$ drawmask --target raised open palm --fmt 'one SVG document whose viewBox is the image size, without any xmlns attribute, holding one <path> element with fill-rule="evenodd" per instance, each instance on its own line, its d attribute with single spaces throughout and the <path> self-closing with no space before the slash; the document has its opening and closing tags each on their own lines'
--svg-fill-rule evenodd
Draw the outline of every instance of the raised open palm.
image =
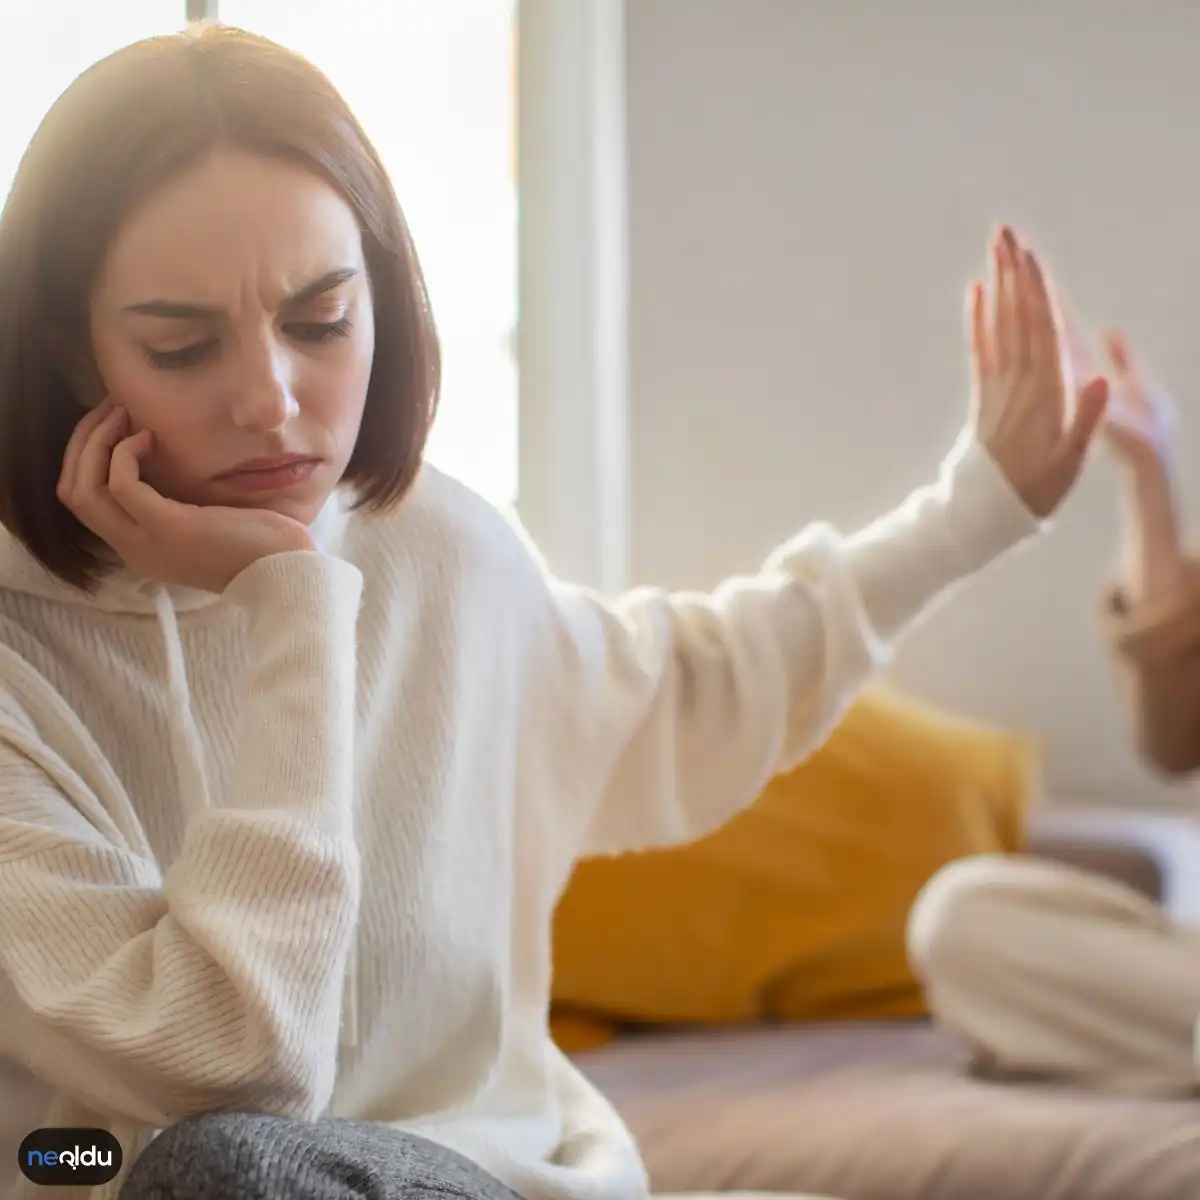
<svg viewBox="0 0 1200 1200">
<path fill-rule="evenodd" d="M 1090 372 L 1077 377 L 1070 361 L 1063 325 L 1046 276 L 1035 256 L 1007 226 L 998 232 L 991 244 L 991 295 L 978 281 L 969 289 L 968 318 L 972 373 L 972 417 L 979 438 L 1033 514 L 1045 518 L 1058 507 L 1077 479 L 1108 400 L 1107 380 Z"/>
</svg>

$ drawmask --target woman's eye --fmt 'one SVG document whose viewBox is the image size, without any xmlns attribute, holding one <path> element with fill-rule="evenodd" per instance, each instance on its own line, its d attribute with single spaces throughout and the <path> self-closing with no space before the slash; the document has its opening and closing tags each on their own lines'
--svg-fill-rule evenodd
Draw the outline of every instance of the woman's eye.
<svg viewBox="0 0 1200 1200">
<path fill-rule="evenodd" d="M 351 325 L 349 318 L 344 317 L 332 322 L 312 323 L 314 322 L 292 323 L 285 327 L 290 334 L 298 340 L 311 343 L 318 343 L 344 336 L 349 332 Z"/>
<path fill-rule="evenodd" d="M 216 338 L 207 340 L 174 350 L 160 351 L 144 346 L 144 354 L 151 366 L 160 369 L 180 369 L 199 365 L 217 344 Z"/>
<path fill-rule="evenodd" d="M 184 369 L 198 365 L 206 359 L 218 345 L 219 339 L 211 338 L 174 350 L 162 351 L 147 347 L 143 348 L 144 355 L 151 366 L 160 369 Z M 348 335 L 352 323 L 347 316 L 331 322 L 294 322 L 284 326 L 287 333 L 298 341 L 317 344 Z"/>
</svg>

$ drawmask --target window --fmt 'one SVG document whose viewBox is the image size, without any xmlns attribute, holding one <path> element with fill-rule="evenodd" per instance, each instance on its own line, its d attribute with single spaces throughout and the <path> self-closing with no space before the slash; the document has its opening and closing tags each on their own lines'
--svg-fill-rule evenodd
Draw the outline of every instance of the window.
<svg viewBox="0 0 1200 1200">
<path fill-rule="evenodd" d="M 106 3 L 89 0 L 36 0 L 32 3 L 3 5 L 3 33 L 0 37 L 0 111 L 5 115 L 0 125 L 0 196 L 7 196 L 24 149 L 49 108 L 75 77 L 93 63 L 132 41 L 182 28 L 185 20 L 185 0 L 122 0 Z"/>
<path fill-rule="evenodd" d="M 325 72 L 344 95 L 382 156 L 405 212 L 423 265 L 444 351 L 442 406 L 428 447 L 430 460 L 500 505 L 515 502 L 517 490 L 517 376 L 515 350 L 517 291 L 517 226 L 514 139 L 514 0 L 328 0 L 209 0 L 220 20 L 265 35 L 303 54 Z M 87 66 L 128 42 L 183 26 L 186 0 L 37 0 L 6 13 L 0 48 L 0 102 L 6 117 L 0 129 L 0 196 L 7 193 L 24 147 L 55 98 Z"/>
<path fill-rule="evenodd" d="M 517 200 L 514 146 L 514 0 L 340 0 L 339 4 L 272 0 L 218 0 L 220 20 L 265 35 L 304 55 L 325 72 L 345 97 L 384 160 L 408 220 L 426 276 L 444 352 L 442 404 L 429 446 L 428 459 L 500 505 L 515 502 L 517 490 L 517 376 L 514 335 L 517 301 Z"/>
</svg>

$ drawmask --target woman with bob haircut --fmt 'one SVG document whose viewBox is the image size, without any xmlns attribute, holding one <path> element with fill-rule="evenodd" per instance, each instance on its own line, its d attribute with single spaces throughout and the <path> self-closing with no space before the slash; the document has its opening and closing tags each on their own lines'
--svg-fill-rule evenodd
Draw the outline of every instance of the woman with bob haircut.
<svg viewBox="0 0 1200 1200">
<path fill-rule="evenodd" d="M 1107 399 L 1101 378 L 1075 387 L 1040 264 L 1008 228 L 991 239 L 991 283 L 970 290 L 971 406 L 937 479 L 853 537 L 814 522 L 773 553 L 759 572 L 701 596 L 642 589 L 612 602 L 552 578 L 515 523 L 421 460 L 439 389 L 438 345 L 417 257 L 383 166 L 341 97 L 313 66 L 273 42 L 212 24 L 130 45 L 84 72 L 52 107 L 24 155 L 0 226 L 0 1052 L 9 1069 L 6 1155 L 35 1127 L 106 1128 L 125 1148 L 122 1170 L 96 1196 L 345 1198 L 447 1195 L 483 1200 L 635 1200 L 649 1193 L 645 1170 L 624 1123 L 547 1036 L 551 917 L 577 858 L 699 838 L 751 802 L 771 776 L 817 748 L 908 627 L 956 585 L 1037 532 L 1074 484 Z"/>
</svg>

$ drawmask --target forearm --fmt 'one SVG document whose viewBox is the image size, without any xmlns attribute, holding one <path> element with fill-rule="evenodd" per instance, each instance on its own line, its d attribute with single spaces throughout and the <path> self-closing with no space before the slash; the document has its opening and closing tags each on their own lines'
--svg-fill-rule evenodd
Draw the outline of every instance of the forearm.
<svg viewBox="0 0 1200 1200">
<path fill-rule="evenodd" d="M 233 581 L 225 596 L 244 606 L 248 620 L 249 667 L 245 718 L 229 796 L 222 806 L 252 812 L 267 809 L 288 813 L 339 839 L 350 839 L 356 700 L 356 627 L 363 582 L 357 569 L 342 561 L 307 552 L 266 557 Z"/>
<path fill-rule="evenodd" d="M 1156 461 L 1149 465 L 1125 468 L 1121 498 L 1121 574 L 1119 586 L 1108 596 L 1109 635 L 1116 657 L 1134 738 L 1141 758 L 1158 769 L 1174 774 L 1190 773 L 1200 764 L 1200 609 L 1196 567 L 1184 551 L 1176 496 L 1169 470 Z"/>
<path fill-rule="evenodd" d="M 54 752 L 14 724 L 0 731 L 0 959 L 14 992 L 0 1024 L 0 1051 L 22 1059 L 39 1077 L 103 1112 L 160 1125 L 215 1108 L 239 1107 L 308 1118 L 325 1109 L 335 1080 L 338 1018 L 346 959 L 353 939 L 361 888 L 361 867 L 352 825 L 356 623 L 362 576 L 351 565 L 308 552 L 263 558 L 235 581 L 226 594 L 247 613 L 247 677 L 243 722 L 229 783 L 188 825 L 182 845 L 164 875 L 152 860 L 100 836 L 77 815 L 98 803 Z M 151 802 L 178 804 L 170 790 Z"/>
<path fill-rule="evenodd" d="M 1126 469 L 1121 496 L 1121 561 L 1122 589 L 1130 608 L 1157 604 L 1181 592 L 1187 583 L 1186 558 L 1183 550 L 1179 516 L 1173 480 L 1166 466 L 1157 465 L 1139 469 Z"/>
<path fill-rule="evenodd" d="M 822 522 L 813 523 L 771 554 L 757 576 L 727 581 L 710 596 L 642 592 L 610 606 L 578 593 L 558 595 L 557 613 L 573 663 L 602 671 L 563 681 L 562 695 L 593 695 L 584 752 L 573 748 L 564 759 L 577 774 L 580 757 L 589 756 L 609 783 L 585 850 L 593 855 L 687 840 L 708 833 L 754 799 L 775 772 L 792 767 L 824 741 L 863 687 L 878 675 L 905 631 L 951 589 L 1039 530 L 1040 523 L 1023 505 L 985 449 L 971 436 L 964 436 L 944 464 L 937 483 L 915 490 L 901 505 L 849 538 Z"/>
<path fill-rule="evenodd" d="M 1022 503 L 984 447 L 966 431 L 942 464 L 937 483 L 915 490 L 904 503 L 849 539 L 855 586 L 873 632 L 885 644 L 893 644 L 914 621 L 931 609 L 933 603 L 1011 548 L 1046 527 Z"/>
</svg>

